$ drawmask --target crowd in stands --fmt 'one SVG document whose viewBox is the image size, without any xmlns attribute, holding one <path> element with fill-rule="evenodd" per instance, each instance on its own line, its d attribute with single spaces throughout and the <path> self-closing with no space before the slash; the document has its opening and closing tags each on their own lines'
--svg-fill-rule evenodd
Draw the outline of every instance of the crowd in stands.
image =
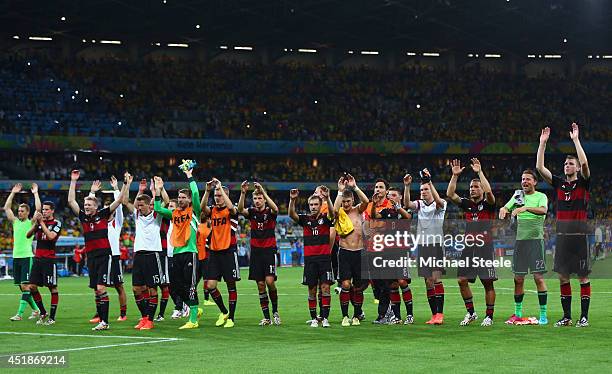
<svg viewBox="0 0 612 374">
<path fill-rule="evenodd" d="M 609 110 L 612 99 L 612 75 L 605 72 L 582 73 L 570 78 L 543 74 L 537 78 L 481 70 L 477 67 L 463 68 L 453 73 L 440 69 L 412 67 L 393 71 L 281 65 L 240 65 L 224 62 L 201 64 L 190 62 L 61 61 L 57 60 L 8 58 L 0 61 L 0 132 L 10 134 L 22 134 L 250 139 L 404 141 L 470 141 L 534 142 L 534 130 L 547 125 L 556 133 L 565 135 L 572 121 L 580 122 L 584 141 L 612 139 Z"/>
</svg>

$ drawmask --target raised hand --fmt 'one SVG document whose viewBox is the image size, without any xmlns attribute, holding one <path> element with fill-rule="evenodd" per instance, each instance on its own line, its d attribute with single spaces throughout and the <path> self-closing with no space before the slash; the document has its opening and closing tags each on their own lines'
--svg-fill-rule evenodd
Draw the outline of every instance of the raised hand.
<svg viewBox="0 0 612 374">
<path fill-rule="evenodd" d="M 246 194 L 247 193 L 249 188 L 249 184 L 247 180 L 246 180 L 241 183 L 241 192 Z"/>
<path fill-rule="evenodd" d="M 329 196 L 329 188 L 327 186 L 323 185 L 321 185 L 320 187 L 319 185 L 319 189 L 321 193 L 321 194 L 325 194 L 325 196 Z"/>
<path fill-rule="evenodd" d="M 404 185 L 410 185 L 412 182 L 412 176 L 410 174 L 406 174 L 403 178 L 403 181 Z"/>
<path fill-rule="evenodd" d="M 154 191 L 155 186 L 154 184 L 154 180 L 152 179 L 150 180 L 149 189 L 150 191 Z"/>
<path fill-rule="evenodd" d="M 34 214 L 32 219 L 35 221 L 39 221 L 42 220 L 42 216 L 41 212 L 37 211 Z"/>
<path fill-rule="evenodd" d="M 297 189 L 291 189 L 290 192 L 290 199 L 294 200 L 297 199 L 297 198 L 299 194 L 299 190 Z"/>
<path fill-rule="evenodd" d="M 572 129 L 569 134 L 571 139 L 574 140 L 580 139 L 579 138 L 579 129 L 578 125 L 575 122 L 571 124 L 572 128 Z"/>
<path fill-rule="evenodd" d="M 144 177 L 139 183 L 139 187 L 138 192 L 139 195 L 143 193 L 144 193 L 145 189 L 146 191 L 147 185 L 147 181 Z"/>
<path fill-rule="evenodd" d="M 539 141 L 541 142 L 539 143 L 545 143 L 549 140 L 550 134 L 550 128 L 548 127 L 546 127 L 542 129 Z M 571 136 L 571 133 L 570 134 Z"/>
<path fill-rule="evenodd" d="M 454 176 L 458 176 L 462 173 L 465 168 L 466 167 L 461 167 L 461 164 L 459 160 L 455 159 L 451 161 L 451 169 L 452 173 Z M 429 176 L 427 169 L 424 169 L 424 175 L 427 170 L 427 175 Z"/>
<path fill-rule="evenodd" d="M 353 188 L 353 189 L 356 188 L 356 183 L 355 179 L 351 174 L 347 174 L 346 179 L 345 177 L 347 186 Z"/>
<path fill-rule="evenodd" d="M 71 181 L 75 181 L 79 179 L 80 175 L 80 171 L 78 170 L 72 170 L 71 175 Z"/>
<path fill-rule="evenodd" d="M 213 178 L 212 180 L 213 184 L 213 187 L 216 189 L 220 189 L 222 188 L 222 184 L 221 183 L 217 178 Z"/>
<path fill-rule="evenodd" d="M 320 191 L 320 197 L 325 201 L 326 201 L 329 195 L 329 189 L 325 188 L 321 188 Z"/>
<path fill-rule="evenodd" d="M 130 184 L 133 182 L 133 177 L 129 172 L 125 172 L 124 175 L 124 182 L 129 185 Z M 146 183 L 145 181 L 145 185 L 146 187 Z"/>
<path fill-rule="evenodd" d="M 254 182 L 254 186 L 255 190 L 261 193 L 265 192 L 264 191 L 264 189 L 262 185 L 258 182 Z"/>
<path fill-rule="evenodd" d="M 110 184 L 113 189 L 114 190 L 118 190 L 118 182 L 115 176 L 113 174 L 110 179 Z"/>
<path fill-rule="evenodd" d="M 183 170 L 183 171 L 187 177 L 187 178 L 191 178 L 192 176 L 193 169 L 187 169 Z"/>
<path fill-rule="evenodd" d="M 339 192 L 343 192 L 345 190 L 347 183 L 347 182 L 344 176 L 342 177 L 340 177 L 338 181 L 338 190 Z"/>
<path fill-rule="evenodd" d="M 214 180 L 213 180 L 206 182 L 206 190 L 208 191 L 212 191 L 214 189 L 215 185 L 215 184 Z"/>
<path fill-rule="evenodd" d="M 481 169 L 482 171 L 480 161 L 476 158 L 472 158 L 471 160 L 471 164 L 472 170 L 476 173 L 480 173 Z"/>
<path fill-rule="evenodd" d="M 31 191 L 33 194 L 37 194 L 39 192 L 39 188 L 37 184 L 36 183 L 32 183 L 31 190 Z"/>
<path fill-rule="evenodd" d="M 154 177 L 154 187 L 156 191 L 160 191 L 163 189 L 164 183 L 161 177 L 155 176 Z"/>
<path fill-rule="evenodd" d="M 101 188 L 101 182 L 98 180 L 94 180 L 96 181 L 93 181 L 91 186 L 90 193 L 94 193 L 98 192 Z"/>
</svg>

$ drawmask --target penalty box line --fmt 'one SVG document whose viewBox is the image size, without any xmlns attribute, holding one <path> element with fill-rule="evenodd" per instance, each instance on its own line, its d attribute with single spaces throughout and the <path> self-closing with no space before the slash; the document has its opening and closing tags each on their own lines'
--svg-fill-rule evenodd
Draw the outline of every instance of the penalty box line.
<svg viewBox="0 0 612 374">
<path fill-rule="evenodd" d="M 135 342 L 110 344 L 72 348 L 62 349 L 31 352 L 20 353 L 4 355 L 0 355 L 0 358 L 21 355 L 26 355 L 43 354 L 65 352 L 79 351 L 97 349 L 126 346 L 163 343 L 170 342 L 174 342 L 182 340 L 181 338 L 148 337 L 128 336 L 100 335 L 70 334 L 37 333 L 19 332 L 12 332 L 0 331 L 0 335 L 15 335 L 38 336 L 65 337 L 103 338 L 137 340 L 142 340 Z"/>
</svg>

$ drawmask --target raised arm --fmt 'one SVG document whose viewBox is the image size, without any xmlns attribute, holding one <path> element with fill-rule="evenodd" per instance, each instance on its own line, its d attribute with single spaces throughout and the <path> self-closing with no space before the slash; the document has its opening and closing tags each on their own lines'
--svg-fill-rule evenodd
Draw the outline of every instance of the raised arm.
<svg viewBox="0 0 612 374">
<path fill-rule="evenodd" d="M 223 188 L 221 182 L 218 182 L 216 188 L 218 190 L 219 190 L 226 205 L 229 211 L 233 214 L 237 214 L 237 209 L 233 204 L 230 198 Z"/>
<path fill-rule="evenodd" d="M 115 176 L 113 175 L 110 179 L 110 183 L 113 190 L 113 199 L 115 200 L 119 198 L 121 193 L 118 187 L 118 182 Z M 123 227 L 123 209 L 119 207 L 116 211 L 115 216 L 115 226 L 119 228 Z M 129 191 L 127 191 L 126 196 L 128 192 L 129 194 Z"/>
<path fill-rule="evenodd" d="M 337 186 L 338 186 L 338 193 L 334 202 L 333 207 L 335 214 L 338 214 L 340 208 L 342 204 L 342 195 L 346 188 L 347 183 L 344 177 L 340 177 L 342 178 L 339 178 Z"/>
<path fill-rule="evenodd" d="M 579 129 L 577 123 L 572 123 L 572 130 L 570 133 L 570 137 L 573 142 L 575 146 L 578 158 L 580 163 L 582 176 L 586 179 L 590 179 L 590 171 L 586 154 L 584 150 L 581 145 L 579 138 Z"/>
<path fill-rule="evenodd" d="M 241 193 L 239 198 L 238 207 L 238 213 L 243 215 L 243 216 L 247 217 L 249 216 L 248 209 L 245 209 L 245 203 L 246 195 L 248 191 L 249 185 L 248 181 L 244 180 L 241 184 Z"/>
<path fill-rule="evenodd" d="M 267 204 L 273 214 L 278 214 L 278 207 L 275 202 L 271 199 L 267 193 L 267 192 L 260 183 L 256 182 L 254 184 L 255 189 L 261 192 L 262 193 Z"/>
<path fill-rule="evenodd" d="M 37 184 L 32 182 L 31 191 L 33 193 L 35 202 L 35 211 L 42 211 L 42 207 L 41 200 L 39 194 L 39 188 Z"/>
<path fill-rule="evenodd" d="M 474 172 L 477 173 L 480 180 L 480 183 L 485 195 L 485 199 L 489 204 L 494 205 L 495 203 L 495 198 L 491 186 L 482 169 L 480 162 L 476 157 L 471 159 L 472 164 L 471 165 Z"/>
<path fill-rule="evenodd" d="M 130 192 L 129 189 L 129 185 L 128 188 L 126 192 L 123 196 L 123 202 L 122 200 L 123 205 L 127 208 L 128 211 L 131 215 L 133 213 L 135 208 L 133 202 L 130 202 L 129 196 Z M 145 192 L 145 191 L 147 187 L 147 180 L 145 179 L 141 179 L 139 183 L 139 189 L 137 194 L 135 198 Z M 151 192 L 155 192 L 153 191 L 155 188 Z"/>
<path fill-rule="evenodd" d="M 122 187 L 121 191 L 118 197 L 110 204 L 109 208 L 110 212 L 114 212 L 122 203 L 123 202 L 133 180 L 133 176 L 126 172 L 124 175 L 124 183 Z"/>
<path fill-rule="evenodd" d="M 162 206 L 161 201 L 161 191 L 163 188 L 163 182 L 161 178 L 155 175 L 154 180 L 154 186 L 156 199 L 155 197 L 154 202 L 154 211 L 158 213 L 163 217 L 168 219 L 172 217 L 172 210 Z"/>
<path fill-rule="evenodd" d="M 73 170 L 71 173 L 71 181 L 68 193 L 67 203 L 70 208 L 75 215 L 79 215 L 80 211 L 80 207 L 76 201 L 76 183 L 79 178 L 80 174 L 80 170 Z"/>
<path fill-rule="evenodd" d="M 202 210 L 206 216 L 210 216 L 211 212 L 211 210 L 208 205 L 208 202 L 210 198 L 210 194 L 213 190 L 216 182 L 212 180 L 207 182 L 205 188 L 205 192 L 202 198 L 200 203 Z"/>
<path fill-rule="evenodd" d="M 328 207 L 332 206 L 333 203 L 332 203 L 329 189 L 323 189 L 325 190 L 321 190 L 321 196 L 326 202 Z M 333 221 L 336 216 L 336 214 L 333 209 L 328 209 L 328 218 Z"/>
<path fill-rule="evenodd" d="M 12 210 L 12 205 L 15 194 L 19 193 L 22 189 L 22 187 L 21 183 L 17 183 L 12 189 L 4 205 L 4 210 L 6 214 L 7 218 L 10 222 L 13 222 L 16 218 Z"/>
<path fill-rule="evenodd" d="M 538 172 L 547 183 L 552 184 L 552 174 L 549 169 L 545 167 L 544 159 L 545 155 L 546 145 L 550 135 L 550 127 L 544 127 L 541 132 L 537 154 L 536 163 L 536 169 Z"/>
<path fill-rule="evenodd" d="M 455 194 L 457 181 L 459 176 L 466 167 L 461 167 L 460 161 L 456 159 L 451 161 L 451 167 L 452 175 L 448 185 L 446 194 L 453 203 L 457 205 L 461 204 L 461 199 L 459 195 Z"/>
<path fill-rule="evenodd" d="M 404 206 L 408 208 L 413 210 L 417 208 L 417 207 L 416 203 L 410 200 L 410 188 L 412 181 L 412 177 L 410 174 L 406 174 L 403 179 L 404 186 L 403 201 Z"/>
<path fill-rule="evenodd" d="M 290 192 L 290 199 L 288 207 L 288 214 L 291 219 L 295 222 L 299 222 L 299 217 L 296 211 L 295 205 L 296 203 L 297 198 L 299 195 L 299 190 L 297 189 L 291 189 Z"/>
<path fill-rule="evenodd" d="M 101 182 L 98 180 L 94 180 L 90 188 L 89 196 L 94 197 L 96 197 L 96 193 L 101 189 Z"/>
<path fill-rule="evenodd" d="M 444 201 L 440 196 L 435 187 L 431 179 L 428 183 L 432 193 L 432 195 L 436 204 L 436 208 L 439 209 L 444 207 Z M 426 167 L 423 171 L 425 174 L 431 178 L 431 174 L 427 168 Z"/>
<path fill-rule="evenodd" d="M 183 170 L 188 179 L 191 192 L 192 196 L 192 204 L 194 215 L 195 213 L 199 219 L 202 210 L 200 202 L 200 196 L 198 187 L 196 182 L 193 178 L 193 174 L 192 176 L 193 169 Z"/>
<path fill-rule="evenodd" d="M 163 186 L 162 184 L 161 195 L 162 200 L 166 206 L 169 204 L 170 200 L 170 198 L 167 192 Z"/>
<path fill-rule="evenodd" d="M 362 190 L 358 187 L 354 178 L 351 174 L 348 174 L 346 178 L 347 182 L 347 186 L 352 188 L 355 193 L 358 197 L 360 201 L 360 204 L 358 208 L 360 213 L 361 213 L 367 209 L 367 204 L 368 206 L 369 201 L 368 197 L 364 194 Z"/>
</svg>

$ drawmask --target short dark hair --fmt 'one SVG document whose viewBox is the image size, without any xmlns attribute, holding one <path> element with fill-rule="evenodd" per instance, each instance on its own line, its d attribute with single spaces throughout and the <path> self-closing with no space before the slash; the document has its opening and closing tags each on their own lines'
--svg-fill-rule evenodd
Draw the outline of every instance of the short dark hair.
<svg viewBox="0 0 612 374">
<path fill-rule="evenodd" d="M 391 191 L 401 192 L 399 188 L 395 187 L 390 187 L 386 190 L 390 192 Z"/>
<path fill-rule="evenodd" d="M 570 159 L 575 160 L 577 165 L 580 165 L 580 162 L 577 156 L 568 154 L 567 156 L 566 154 L 566 160 Z"/>
<path fill-rule="evenodd" d="M 190 189 L 187 189 L 183 188 L 185 189 L 180 189 L 178 192 L 180 195 L 181 193 L 186 195 L 190 198 L 192 197 L 192 193 Z"/>
<path fill-rule="evenodd" d="M 382 178 L 379 178 L 375 180 L 375 184 L 379 183 L 377 182 L 381 182 L 385 185 L 385 189 L 388 190 L 390 186 L 388 181 Z"/>
<path fill-rule="evenodd" d="M 48 207 L 52 210 L 55 210 L 55 203 L 54 203 L 51 201 L 45 201 L 41 204 L 44 206 L 45 205 L 50 206 Z"/>
<path fill-rule="evenodd" d="M 349 189 L 342 191 L 342 198 L 353 198 L 354 200 L 354 194 L 352 190 L 347 190 Z"/>
<path fill-rule="evenodd" d="M 475 182 L 481 183 L 481 182 L 480 178 L 474 178 L 472 179 L 471 179 L 470 183 Z"/>
<path fill-rule="evenodd" d="M 537 183 L 538 179 L 536 173 L 531 169 L 526 169 L 521 173 L 524 174 L 528 174 L 532 176 Z"/>
<path fill-rule="evenodd" d="M 141 194 L 136 197 L 137 202 L 138 201 L 142 201 L 146 203 L 147 204 L 149 204 L 151 200 L 151 197 L 149 195 L 145 194 Z"/>
</svg>

